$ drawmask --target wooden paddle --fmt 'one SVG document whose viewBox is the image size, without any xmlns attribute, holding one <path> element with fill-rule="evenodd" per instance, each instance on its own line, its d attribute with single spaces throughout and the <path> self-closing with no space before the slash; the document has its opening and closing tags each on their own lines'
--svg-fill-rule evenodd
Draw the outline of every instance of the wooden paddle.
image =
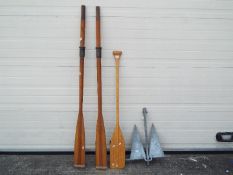
<svg viewBox="0 0 233 175">
<path fill-rule="evenodd" d="M 83 93 L 84 73 L 84 67 L 85 47 L 85 7 L 83 4 L 81 7 L 81 20 L 80 39 L 80 63 L 79 82 L 79 110 L 77 123 L 76 128 L 75 140 L 74 151 L 74 166 L 79 167 L 85 167 L 85 131 L 84 127 L 83 110 Z"/>
<path fill-rule="evenodd" d="M 97 6 L 96 9 L 96 50 L 97 70 L 97 86 L 98 96 L 98 114 L 96 128 L 96 168 L 99 169 L 106 169 L 107 167 L 107 156 L 106 143 L 105 130 L 103 117 L 102 112 L 102 89 L 101 70 L 101 44 L 100 25 L 100 7 Z"/>
<path fill-rule="evenodd" d="M 124 168 L 125 166 L 125 143 L 124 138 L 122 132 L 120 128 L 119 119 L 119 67 L 120 59 L 122 52 L 120 51 L 113 51 L 114 58 L 115 58 L 116 76 L 116 126 L 111 139 L 110 146 L 110 168 Z"/>
</svg>

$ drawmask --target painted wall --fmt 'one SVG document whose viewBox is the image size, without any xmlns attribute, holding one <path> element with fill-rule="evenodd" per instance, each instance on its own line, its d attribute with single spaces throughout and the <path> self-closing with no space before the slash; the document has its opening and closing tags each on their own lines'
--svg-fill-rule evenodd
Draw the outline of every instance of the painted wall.
<svg viewBox="0 0 233 175">
<path fill-rule="evenodd" d="M 137 0 L 97 0 L 93 1 L 69 0 L 0 0 L 0 151 L 19 150 L 73 150 L 74 133 L 77 118 L 78 96 L 79 47 L 80 17 L 80 4 L 87 4 L 87 16 L 85 78 L 84 112 L 86 132 L 86 148 L 94 150 L 97 110 L 96 70 L 95 53 L 95 5 L 101 5 L 102 23 L 102 38 L 103 56 L 102 60 L 103 106 L 107 138 L 108 143 L 114 128 L 115 120 L 115 79 L 114 60 L 112 54 L 113 49 L 123 50 L 120 71 L 120 107 L 121 126 L 129 149 L 133 125 L 137 124 L 143 137 L 142 107 L 147 107 L 149 112 L 149 124 L 154 123 L 157 129 L 164 150 L 227 149 L 233 149 L 233 143 L 217 143 L 214 138 L 217 131 L 233 131 L 233 1 L 225 0 L 149 0 L 145 1 Z"/>
</svg>

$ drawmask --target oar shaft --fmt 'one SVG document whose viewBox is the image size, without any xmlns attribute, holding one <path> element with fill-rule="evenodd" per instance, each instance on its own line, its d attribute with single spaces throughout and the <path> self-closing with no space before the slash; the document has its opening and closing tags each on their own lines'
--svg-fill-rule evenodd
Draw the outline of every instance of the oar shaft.
<svg viewBox="0 0 233 175">
<path fill-rule="evenodd" d="M 83 92 L 84 76 L 84 58 L 81 58 L 80 56 L 80 64 L 79 79 L 79 112 L 82 113 L 83 111 Z"/>
<path fill-rule="evenodd" d="M 101 75 L 102 77 L 101 72 L 101 58 L 97 58 L 97 85 L 98 101 L 98 114 L 99 116 L 102 115 L 102 80 Z"/>
</svg>

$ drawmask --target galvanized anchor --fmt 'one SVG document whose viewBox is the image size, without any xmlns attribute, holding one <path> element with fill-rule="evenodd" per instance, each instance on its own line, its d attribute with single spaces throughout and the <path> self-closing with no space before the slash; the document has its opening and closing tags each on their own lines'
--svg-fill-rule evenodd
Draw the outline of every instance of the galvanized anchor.
<svg viewBox="0 0 233 175">
<path fill-rule="evenodd" d="M 147 124 L 147 113 L 148 113 L 146 108 L 143 108 L 142 113 L 143 111 L 144 122 L 145 140 L 145 150 L 142 143 L 139 132 L 136 125 L 134 127 L 132 138 L 132 146 L 131 150 L 130 159 L 128 160 L 135 160 L 144 159 L 147 163 L 148 166 L 149 164 L 149 162 L 152 161 L 153 158 L 164 157 L 164 153 L 160 145 L 159 139 L 155 128 L 154 125 L 155 124 L 152 124 L 150 132 L 150 142 L 148 141 Z"/>
</svg>

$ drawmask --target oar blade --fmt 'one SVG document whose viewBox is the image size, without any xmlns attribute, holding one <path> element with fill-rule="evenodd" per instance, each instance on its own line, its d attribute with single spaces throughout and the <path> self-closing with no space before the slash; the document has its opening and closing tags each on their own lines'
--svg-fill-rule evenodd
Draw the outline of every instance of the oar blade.
<svg viewBox="0 0 233 175">
<path fill-rule="evenodd" d="M 110 168 L 120 169 L 125 167 L 125 141 L 122 132 L 120 128 L 115 128 L 114 132 L 111 139 L 110 146 Z"/>
<path fill-rule="evenodd" d="M 83 114 L 79 112 L 78 119 L 76 127 L 75 141 L 74 150 L 74 166 L 77 167 L 81 167 L 79 168 L 85 167 L 85 132 L 84 123 Z"/>
<path fill-rule="evenodd" d="M 96 128 L 96 168 L 99 169 L 106 169 L 107 167 L 107 155 L 106 142 L 105 129 L 104 124 L 103 117 L 102 115 L 98 117 Z"/>
</svg>

